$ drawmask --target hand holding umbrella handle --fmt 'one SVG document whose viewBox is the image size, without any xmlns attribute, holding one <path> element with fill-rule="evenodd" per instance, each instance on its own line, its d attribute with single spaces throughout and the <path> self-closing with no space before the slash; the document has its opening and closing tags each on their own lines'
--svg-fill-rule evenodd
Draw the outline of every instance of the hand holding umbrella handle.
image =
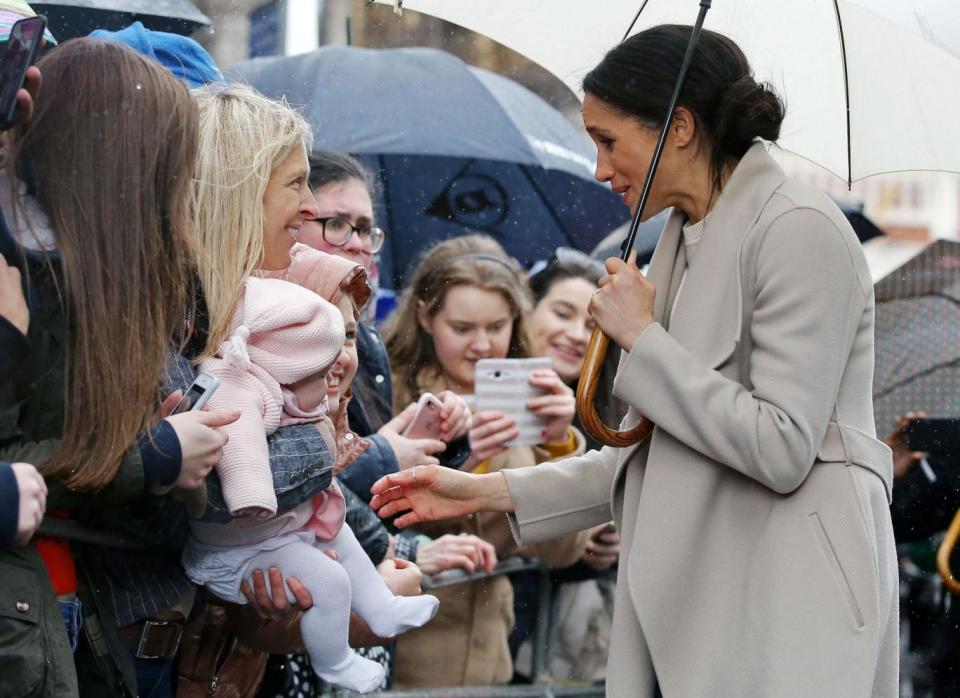
<svg viewBox="0 0 960 698">
<path fill-rule="evenodd" d="M 939 572 L 949 590 L 955 594 L 960 594 L 960 581 L 954 575 L 950 567 L 950 558 L 960 536 L 960 510 L 958 510 L 955 515 L 937 551 L 936 560 L 936 565 Z"/>
<path fill-rule="evenodd" d="M 645 417 L 632 429 L 623 432 L 611 429 L 604 424 L 597 413 L 594 400 L 602 367 L 610 339 L 595 327 L 589 343 L 577 391 L 576 404 L 581 423 L 589 434 L 600 442 L 610 446 L 623 447 L 633 445 L 652 433 L 654 425 Z M 621 259 L 626 261 L 633 247 L 668 134 L 669 128 L 690 66 L 706 15 L 711 6 L 711 0 L 701 0 L 699 13 L 690 37 L 686 51 L 660 132 L 638 205 L 627 237 L 622 247 Z M 633 27 L 632 23 L 623 39 L 627 39 Z M 634 19 L 635 24 L 643 8 L 644 2 Z"/>
<path fill-rule="evenodd" d="M 595 400 L 600 374 L 610 339 L 597 327 L 593 331 L 586 351 L 583 368 L 578 385 L 576 397 L 576 407 L 582 425 L 593 438 L 604 444 L 617 447 L 627 447 L 637 443 L 652 433 L 654 424 L 644 417 L 634 428 L 624 431 L 620 431 L 607 427 L 598 415 L 595 404 Z"/>
</svg>

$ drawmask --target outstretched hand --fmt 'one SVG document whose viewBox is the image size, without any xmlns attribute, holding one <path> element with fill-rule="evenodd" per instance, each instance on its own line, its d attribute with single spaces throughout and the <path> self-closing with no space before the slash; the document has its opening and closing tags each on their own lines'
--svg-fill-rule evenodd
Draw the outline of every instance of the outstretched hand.
<svg viewBox="0 0 960 698">
<path fill-rule="evenodd" d="M 512 507 L 505 481 L 501 474 L 475 475 L 437 465 L 425 465 L 388 475 L 377 481 L 371 489 L 373 496 L 369 505 L 383 518 L 402 514 L 394 523 L 397 527 L 402 528 L 422 522 L 458 518 L 481 510 L 510 511 Z"/>
</svg>

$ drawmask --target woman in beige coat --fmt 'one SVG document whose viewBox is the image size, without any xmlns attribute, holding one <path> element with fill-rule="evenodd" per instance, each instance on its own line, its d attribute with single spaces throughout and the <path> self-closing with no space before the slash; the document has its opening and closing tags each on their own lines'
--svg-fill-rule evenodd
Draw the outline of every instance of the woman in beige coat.
<svg viewBox="0 0 960 698">
<path fill-rule="evenodd" d="M 378 481 L 374 503 L 384 515 L 407 509 L 400 525 L 483 510 L 508 511 L 517 537 L 527 543 L 614 519 L 623 539 L 608 678 L 609 696 L 653 696 L 656 683 L 666 698 L 773 696 L 896 696 L 898 667 L 896 558 L 888 509 L 892 468 L 889 449 L 875 438 L 871 399 L 874 301 L 871 280 L 857 239 L 839 210 L 821 193 L 787 178 L 757 139 L 776 141 L 784 110 L 778 98 L 753 80 L 743 52 L 727 38 L 704 31 L 667 142 L 645 216 L 674 207 L 646 278 L 633 265 L 612 260 L 590 307 L 599 326 L 625 350 L 613 392 L 631 406 L 623 426 L 633 426 L 643 413 L 658 425 L 651 438 L 630 449 L 609 448 L 532 469 L 478 477 L 427 466 Z M 584 123 L 598 146 L 597 174 L 635 209 L 664 111 L 691 28 L 666 25 L 641 32 L 612 50 L 585 80 Z"/>
</svg>

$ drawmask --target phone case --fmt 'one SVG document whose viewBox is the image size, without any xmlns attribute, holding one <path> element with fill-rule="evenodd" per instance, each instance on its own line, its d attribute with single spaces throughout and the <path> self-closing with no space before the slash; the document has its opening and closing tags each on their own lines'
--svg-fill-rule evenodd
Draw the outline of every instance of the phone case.
<svg viewBox="0 0 960 698">
<path fill-rule="evenodd" d="M 519 432 L 518 437 L 512 441 L 506 442 L 506 446 L 521 446 L 536 445 L 543 442 L 542 432 L 548 421 L 544 418 L 539 418 L 526 408 L 526 402 L 532 398 L 542 395 L 542 391 L 529 384 L 533 371 L 552 368 L 551 359 L 544 357 L 523 359 L 483 359 L 477 362 L 475 381 L 475 402 L 477 411 L 496 410 L 513 417 L 516 422 Z"/>
<path fill-rule="evenodd" d="M 205 373 L 200 373 L 184 394 L 181 399 L 174 408 L 171 414 L 178 414 L 182 412 L 203 409 L 219 385 L 219 379 L 211 374 Z"/>
<path fill-rule="evenodd" d="M 402 435 L 408 438 L 415 439 L 440 439 L 441 425 L 440 413 L 442 404 L 436 397 L 429 393 L 424 393 L 418 400 L 417 410 L 412 421 Z"/>
<path fill-rule="evenodd" d="M 0 63 L 0 128 L 6 129 L 12 126 L 16 111 L 16 95 L 20 88 L 24 86 L 26 71 L 34 62 L 37 48 L 43 37 L 46 26 L 46 19 L 42 14 L 24 18 L 16 22 L 10 30 L 3 59 Z"/>
<path fill-rule="evenodd" d="M 913 451 L 920 451 L 944 454 L 960 452 L 960 418 L 926 418 L 913 420 L 908 426 L 905 433 L 908 448 Z"/>
</svg>

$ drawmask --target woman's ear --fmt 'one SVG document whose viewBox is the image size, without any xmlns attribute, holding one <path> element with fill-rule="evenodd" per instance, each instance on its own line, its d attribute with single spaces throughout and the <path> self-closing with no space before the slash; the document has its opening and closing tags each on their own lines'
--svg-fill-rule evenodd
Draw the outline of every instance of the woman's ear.
<svg viewBox="0 0 960 698">
<path fill-rule="evenodd" d="M 695 143 L 697 134 L 697 124 L 692 112 L 685 107 L 680 106 L 676 108 L 671 125 L 671 131 L 670 135 L 674 144 L 678 148 L 686 148 Z"/>
<path fill-rule="evenodd" d="M 416 309 L 417 321 L 419 325 L 423 330 L 425 332 L 432 335 L 432 321 L 427 312 L 427 308 L 425 302 L 418 299 Z"/>
</svg>

